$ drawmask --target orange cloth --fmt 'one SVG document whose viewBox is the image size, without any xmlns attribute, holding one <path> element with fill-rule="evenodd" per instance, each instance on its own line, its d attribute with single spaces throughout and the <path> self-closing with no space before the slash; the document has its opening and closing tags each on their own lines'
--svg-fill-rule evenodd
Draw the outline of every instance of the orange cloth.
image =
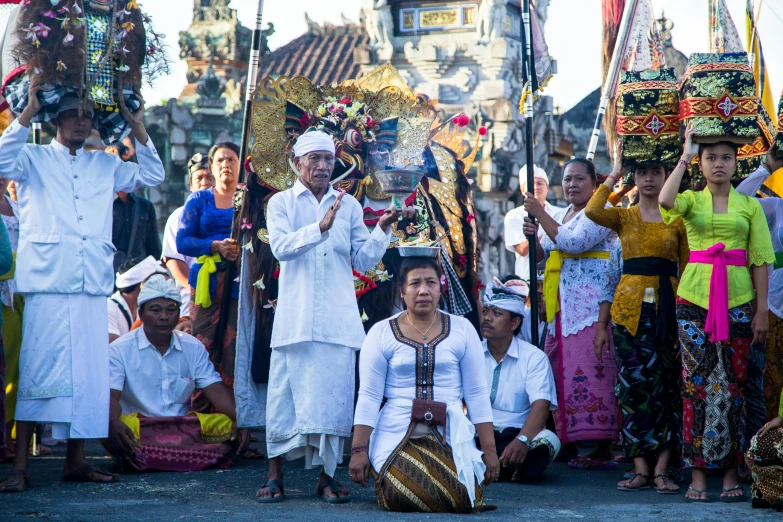
<svg viewBox="0 0 783 522">
<path fill-rule="evenodd" d="M 585 210 L 585 215 L 597 224 L 613 230 L 617 233 L 621 243 L 623 260 L 645 257 L 658 257 L 679 263 L 681 275 L 684 270 L 690 254 L 685 226 L 681 218 L 670 225 L 660 222 L 644 222 L 638 207 L 622 208 L 618 207 L 604 208 L 611 190 L 601 184 L 589 202 Z M 653 288 L 658 302 L 658 276 L 624 275 L 620 278 L 611 311 L 614 324 L 624 326 L 632 335 L 636 334 L 646 287 Z M 676 293 L 678 282 L 677 278 L 671 278 L 673 287 Z"/>
</svg>

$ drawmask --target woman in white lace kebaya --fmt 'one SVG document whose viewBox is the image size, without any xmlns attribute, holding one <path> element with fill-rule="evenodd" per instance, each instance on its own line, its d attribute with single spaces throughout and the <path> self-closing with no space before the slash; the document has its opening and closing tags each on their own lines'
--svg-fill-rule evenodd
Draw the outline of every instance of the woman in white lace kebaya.
<svg viewBox="0 0 783 522">
<path fill-rule="evenodd" d="M 599 362 L 592 345 L 598 328 L 610 329 L 608 313 L 618 276 L 611 264 L 610 255 L 618 246 L 618 239 L 614 232 L 593 222 L 584 215 L 584 209 L 595 190 L 597 181 L 595 169 L 591 161 L 576 159 L 566 164 L 562 185 L 569 206 L 547 214 L 534 198 L 527 194 L 525 204 L 529 214 L 538 220 L 545 232 L 539 240 L 537 247 L 540 257 L 547 256 L 544 286 L 547 320 L 551 325 L 545 346 L 555 376 L 559 408 L 553 413 L 558 436 L 564 444 L 570 444 L 585 440 L 598 440 L 597 448 L 587 456 L 574 458 L 568 465 L 578 469 L 610 469 L 616 467 L 610 445 L 616 439 L 619 426 L 618 405 L 613 391 L 618 376 L 613 347 L 610 343 L 609 353 Z M 537 228 L 528 221 L 525 227 L 526 234 Z"/>
</svg>

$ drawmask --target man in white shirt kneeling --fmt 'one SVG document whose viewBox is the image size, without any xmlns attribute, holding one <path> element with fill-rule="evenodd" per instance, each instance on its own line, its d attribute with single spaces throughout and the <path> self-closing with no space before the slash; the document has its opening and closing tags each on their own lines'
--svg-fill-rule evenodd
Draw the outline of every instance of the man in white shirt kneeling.
<svg viewBox="0 0 783 522">
<path fill-rule="evenodd" d="M 166 279 L 161 275 L 153 275 L 147 282 L 138 297 L 142 327 L 123 336 L 110 345 L 110 373 L 111 395 L 108 449 L 122 471 L 197 471 L 209 468 L 228 468 L 238 447 L 242 452 L 250 440 L 240 440 L 236 426 L 235 400 L 232 393 L 215 370 L 202 343 L 188 334 L 176 330 L 181 302 L 180 293 L 175 281 Z M 197 389 L 201 388 L 218 413 L 189 415 L 190 396 Z"/>
<path fill-rule="evenodd" d="M 522 280 L 510 280 L 504 284 L 496 280 L 486 288 L 483 302 L 481 331 L 485 353 L 485 373 L 490 393 L 497 451 L 500 456 L 501 480 L 510 478 L 514 481 L 529 481 L 539 476 L 558 454 L 561 444 L 555 434 L 545 428 L 549 413 L 557 409 L 557 399 L 555 383 L 549 361 L 544 352 L 520 338 L 528 287 Z"/>
</svg>

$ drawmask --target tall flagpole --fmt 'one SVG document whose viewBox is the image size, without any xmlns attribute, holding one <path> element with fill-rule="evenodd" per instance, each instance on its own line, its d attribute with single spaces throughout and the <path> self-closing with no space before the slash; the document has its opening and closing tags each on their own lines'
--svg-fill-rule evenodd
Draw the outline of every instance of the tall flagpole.
<svg viewBox="0 0 783 522">
<path fill-rule="evenodd" d="M 525 33 L 525 48 L 523 60 L 524 64 L 523 71 L 527 82 L 528 92 L 525 103 L 526 141 L 527 171 L 527 186 L 529 192 L 534 192 L 534 130 L 533 126 L 534 108 L 534 95 L 538 89 L 537 78 L 535 68 L 535 57 L 532 42 L 532 32 L 530 12 L 531 6 L 531 0 L 523 0 L 523 21 Z M 536 235 L 528 236 L 529 247 L 529 263 L 530 271 L 529 292 L 531 307 L 530 319 L 531 323 L 531 340 L 534 344 L 539 345 L 538 319 L 539 315 L 538 310 L 537 276 Z M 531 220 L 535 221 L 531 215 Z"/>
<path fill-rule="evenodd" d="M 252 106 L 261 55 L 262 31 L 263 0 L 258 0 L 258 6 L 250 53 L 246 90 L 246 94 L 240 150 L 240 169 L 238 182 L 243 184 L 246 180 L 246 173 L 244 167 L 245 160 L 248 154 L 252 113 Z M 228 321 L 231 303 L 233 282 L 236 276 L 235 263 L 227 262 L 226 267 L 219 321 L 217 326 L 213 352 L 216 363 L 220 363 L 222 359 L 223 341 Z M 234 226 L 231 233 L 233 239 L 242 239 L 236 237 L 239 233 Z"/>
<path fill-rule="evenodd" d="M 623 55 L 627 46 L 632 21 L 638 5 L 638 0 L 629 0 L 624 9 L 618 32 L 618 37 L 615 44 L 612 61 L 602 89 L 602 95 L 590 141 L 586 158 L 591 161 L 594 159 L 598 144 L 604 115 L 609 102 L 614 96 L 619 76 Z"/>
</svg>

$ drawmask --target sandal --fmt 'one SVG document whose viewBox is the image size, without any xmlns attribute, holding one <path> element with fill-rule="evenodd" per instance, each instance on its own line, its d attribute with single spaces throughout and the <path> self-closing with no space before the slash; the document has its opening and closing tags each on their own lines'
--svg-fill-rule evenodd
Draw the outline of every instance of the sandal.
<svg viewBox="0 0 783 522">
<path fill-rule="evenodd" d="M 17 470 L 12 470 L 8 476 L 0 485 L 0 493 L 20 493 L 25 491 L 30 485 L 30 480 L 29 476 L 26 472 Z"/>
<path fill-rule="evenodd" d="M 260 503 L 279 503 L 285 501 L 284 490 L 284 486 L 283 482 L 279 480 L 274 479 L 266 481 L 260 488 L 268 487 L 270 492 L 273 496 L 271 497 L 257 497 L 257 501 Z M 279 492 L 280 496 L 276 496 L 275 497 Z"/>
<path fill-rule="evenodd" d="M 242 452 L 239 456 L 240 458 L 250 460 L 260 459 L 264 459 L 265 455 L 259 450 L 255 448 L 251 448 L 249 447 Z"/>
<path fill-rule="evenodd" d="M 721 490 L 726 496 L 721 495 L 720 501 L 724 503 L 733 503 L 746 502 L 747 498 L 744 488 L 741 484 L 730 488 Z M 737 490 L 742 490 L 742 495 L 728 496 L 728 494 Z"/>
<path fill-rule="evenodd" d="M 85 463 L 80 469 L 66 474 L 62 476 L 62 481 L 67 482 L 92 483 L 104 484 L 120 482 L 117 476 L 111 473 L 102 470 L 93 464 Z M 111 480 L 105 481 L 97 480 L 90 478 L 90 473 L 94 474 L 98 474 L 111 477 Z"/>
<path fill-rule="evenodd" d="M 694 498 L 690 498 L 686 496 L 685 498 L 685 502 L 690 503 L 708 503 L 708 497 L 704 499 L 700 498 L 696 499 Z M 701 495 L 705 495 L 707 493 L 707 489 L 701 490 L 695 488 L 689 485 L 688 490 L 697 493 L 701 498 Z"/>
<path fill-rule="evenodd" d="M 651 489 L 652 487 L 650 484 L 650 477 L 646 475 L 639 473 L 634 473 L 632 477 L 629 482 L 629 486 L 617 486 L 618 491 L 633 492 L 637 492 L 642 490 Z M 638 477 L 642 477 L 646 482 L 644 485 L 636 487 L 631 487 L 630 483 L 634 481 Z"/>
<path fill-rule="evenodd" d="M 671 495 L 679 494 L 680 490 L 679 486 L 675 489 L 671 489 L 667 487 L 668 485 L 668 477 L 664 474 L 658 474 L 654 476 L 653 481 L 658 478 L 663 480 L 663 487 L 654 486 L 654 488 L 658 494 Z"/>
<path fill-rule="evenodd" d="M 331 504 L 341 504 L 349 502 L 351 498 L 350 494 L 343 497 L 331 497 L 325 494 L 324 493 L 325 488 L 329 487 L 333 494 L 337 495 L 344 487 L 330 477 L 329 479 L 318 484 L 316 496 L 320 497 L 324 502 Z"/>
</svg>

